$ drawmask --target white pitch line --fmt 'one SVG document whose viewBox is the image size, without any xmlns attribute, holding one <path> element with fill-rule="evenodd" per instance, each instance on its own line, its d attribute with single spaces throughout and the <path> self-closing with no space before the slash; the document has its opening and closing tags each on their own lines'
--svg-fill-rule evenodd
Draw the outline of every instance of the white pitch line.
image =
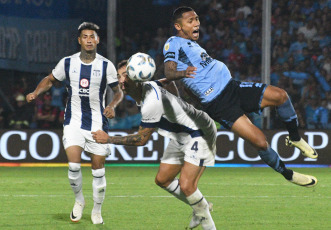
<svg viewBox="0 0 331 230">
<path fill-rule="evenodd" d="M 204 197 L 215 198 L 273 198 L 277 197 L 286 198 L 310 198 L 327 199 L 331 199 L 331 196 L 299 196 L 295 195 L 287 196 L 271 196 L 267 195 L 263 196 L 236 196 L 228 195 L 230 196 L 223 195 L 225 196 L 219 195 L 221 196 L 206 196 Z M 28 194 L 22 194 L 18 195 L 6 194 L 0 194 L 0 197 L 67 197 L 68 195 L 69 194 L 55 195 L 48 195 Z M 111 195 L 106 197 L 115 198 L 174 198 L 174 196 L 155 196 L 137 195 Z M 93 197 L 88 195 L 84 197 Z"/>
</svg>

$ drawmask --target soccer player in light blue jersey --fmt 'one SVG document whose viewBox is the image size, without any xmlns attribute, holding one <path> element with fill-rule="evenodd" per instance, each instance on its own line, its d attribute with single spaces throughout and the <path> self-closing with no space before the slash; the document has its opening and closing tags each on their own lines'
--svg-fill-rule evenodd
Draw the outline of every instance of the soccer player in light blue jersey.
<svg viewBox="0 0 331 230">
<path fill-rule="evenodd" d="M 98 33 L 99 27 L 93 23 L 85 22 L 78 27 L 79 36 L 78 41 L 81 47 L 80 52 L 62 59 L 60 61 L 50 74 L 42 80 L 34 91 L 26 96 L 27 102 L 33 101 L 41 94 L 50 89 L 55 82 L 60 81 L 65 81 L 68 92 L 68 101 L 66 106 L 64 123 L 63 138 L 63 144 L 65 149 L 69 164 L 68 176 L 70 184 L 75 195 L 75 203 L 69 218 L 74 222 L 78 222 L 82 217 L 85 202 L 82 190 L 81 155 L 83 150 L 91 157 L 93 181 L 92 184 L 94 205 L 91 214 L 91 219 L 93 224 L 103 224 L 103 219 L 101 213 L 101 209 L 105 196 L 106 185 L 105 170 L 105 159 L 110 153 L 110 146 L 97 143 L 93 140 L 91 132 L 101 129 L 108 131 L 108 122 L 107 118 L 113 118 L 115 115 L 115 108 L 123 98 L 123 94 L 118 85 L 117 75 L 115 67 L 111 62 L 97 53 L 97 46 L 99 42 L 99 38 Z M 105 107 L 106 86 L 110 86 L 114 93 L 114 97 L 111 103 Z"/>
<path fill-rule="evenodd" d="M 289 132 L 289 137 L 287 137 L 287 144 L 299 148 L 304 156 L 312 158 L 317 158 L 317 154 L 315 150 L 308 145 L 299 135 L 297 124 L 297 116 L 290 100 L 287 94 L 283 89 L 262 83 L 240 82 L 232 79 L 230 72 L 225 64 L 209 56 L 206 51 L 198 43 L 200 22 L 197 14 L 192 8 L 184 6 L 176 9 L 173 14 L 173 20 L 174 26 L 177 32 L 176 36 L 170 37 L 165 44 L 163 51 L 165 59 L 165 75 L 168 80 L 181 80 L 185 87 L 196 96 L 201 104 L 204 111 L 208 113 L 210 117 L 252 144 L 256 148 L 261 159 L 291 182 L 295 184 L 307 187 L 311 187 L 317 185 L 317 180 L 315 177 L 298 173 L 286 168 L 279 156 L 269 145 L 263 132 L 249 120 L 245 113 L 255 112 L 259 113 L 266 107 L 272 106 L 276 108 L 280 117 L 284 122 Z"/>
</svg>

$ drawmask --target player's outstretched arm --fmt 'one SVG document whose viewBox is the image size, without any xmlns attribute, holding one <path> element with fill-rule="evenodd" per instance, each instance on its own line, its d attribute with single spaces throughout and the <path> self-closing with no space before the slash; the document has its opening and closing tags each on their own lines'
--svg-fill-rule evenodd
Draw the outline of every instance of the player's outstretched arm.
<svg viewBox="0 0 331 230">
<path fill-rule="evenodd" d="M 177 71 L 177 63 L 173 61 L 169 61 L 165 63 L 165 75 L 168 80 L 176 80 L 184 78 L 194 78 L 195 72 L 197 69 L 197 68 L 192 66 L 188 66 L 186 70 L 181 71 Z"/>
<path fill-rule="evenodd" d="M 140 146 L 142 146 L 146 144 L 152 134 L 155 130 L 155 128 L 147 128 L 140 126 L 138 132 L 138 133 L 125 136 L 109 136 L 106 132 L 99 130 L 95 132 L 92 132 L 93 138 L 97 143 L 101 143 L 104 144 L 109 143 L 121 145 Z"/>
<path fill-rule="evenodd" d="M 112 87 L 112 91 L 114 92 L 114 96 L 112 101 L 111 101 L 109 105 L 107 105 L 104 111 L 104 115 L 108 118 L 111 119 L 115 117 L 115 109 L 120 102 L 122 101 L 123 97 L 123 93 L 119 86 L 120 85 L 116 85 L 118 86 Z"/>
<path fill-rule="evenodd" d="M 39 95 L 49 90 L 52 86 L 55 81 L 57 81 L 54 77 L 52 73 L 47 76 L 38 84 L 36 88 L 33 92 L 28 94 L 26 97 L 26 101 L 29 103 L 36 99 Z"/>
</svg>

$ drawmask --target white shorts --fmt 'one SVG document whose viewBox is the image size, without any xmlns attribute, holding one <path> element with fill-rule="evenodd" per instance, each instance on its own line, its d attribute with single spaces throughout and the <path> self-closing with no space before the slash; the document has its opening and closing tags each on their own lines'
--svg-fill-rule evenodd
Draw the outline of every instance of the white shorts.
<svg viewBox="0 0 331 230">
<path fill-rule="evenodd" d="M 73 125 L 65 125 L 63 131 L 63 137 L 62 142 L 63 140 L 64 149 L 66 149 L 71 146 L 78 146 L 82 147 L 85 151 L 96 155 L 107 156 L 110 154 L 110 148 L 109 144 L 102 144 L 96 143 L 92 137 L 91 131 L 84 130 Z"/>
<path fill-rule="evenodd" d="M 184 145 L 177 142 L 178 141 L 171 140 L 165 151 L 161 160 L 162 163 L 173 164 L 183 165 L 185 161 L 197 166 L 213 166 L 215 162 L 216 146 L 215 141 L 212 146 L 208 146 L 207 142 L 201 137 L 195 137 L 197 138 L 192 138 L 190 142 Z"/>
</svg>

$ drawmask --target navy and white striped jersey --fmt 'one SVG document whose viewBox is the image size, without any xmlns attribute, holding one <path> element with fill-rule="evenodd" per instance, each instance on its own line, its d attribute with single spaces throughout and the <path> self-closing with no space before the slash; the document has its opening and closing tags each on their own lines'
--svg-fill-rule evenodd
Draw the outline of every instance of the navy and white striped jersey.
<svg viewBox="0 0 331 230">
<path fill-rule="evenodd" d="M 214 122 L 205 112 L 196 109 L 191 105 L 185 102 L 181 99 L 175 96 L 160 86 L 161 82 L 156 81 L 143 82 L 143 96 L 141 104 L 140 103 L 142 117 L 140 126 L 150 128 L 157 128 L 157 132 L 161 135 L 174 140 L 182 144 L 187 144 L 193 137 L 205 137 L 206 141 L 212 146 L 215 142 L 216 134 L 216 126 Z"/>
<path fill-rule="evenodd" d="M 107 132 L 108 128 L 108 120 L 103 114 L 105 106 L 105 97 L 107 84 L 111 87 L 118 85 L 117 72 L 112 62 L 98 54 L 96 56 L 95 60 L 89 64 L 83 63 L 80 58 L 80 52 L 71 56 L 63 57 L 52 72 L 53 76 L 58 80 L 61 81 L 65 80 L 68 93 L 68 99 L 65 112 L 64 125 L 75 125 L 85 130 L 94 131 L 101 129 Z"/>
</svg>

